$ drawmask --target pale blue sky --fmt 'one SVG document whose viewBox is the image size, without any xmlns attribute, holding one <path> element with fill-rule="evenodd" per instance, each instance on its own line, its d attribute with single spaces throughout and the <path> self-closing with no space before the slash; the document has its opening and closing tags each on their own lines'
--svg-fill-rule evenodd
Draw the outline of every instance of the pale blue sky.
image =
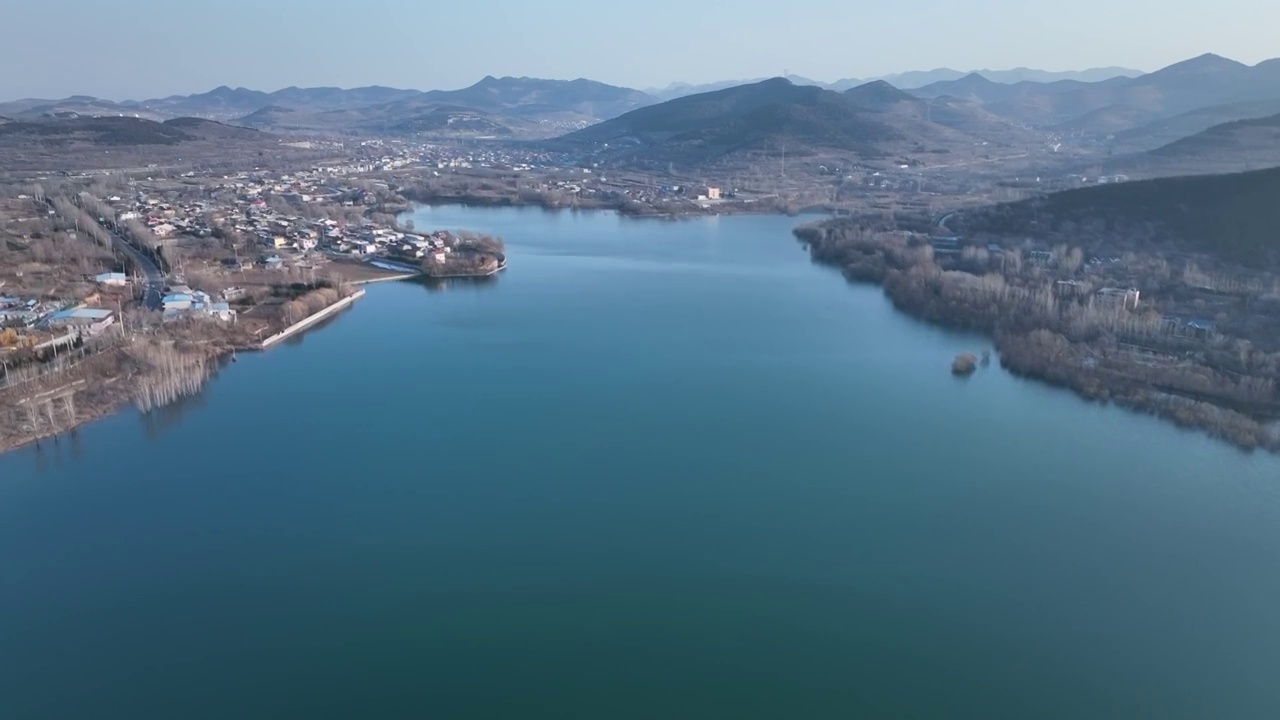
<svg viewBox="0 0 1280 720">
<path fill-rule="evenodd" d="M 1209 51 L 1250 63 L 1280 55 L 1280 1 L 1251 0 L 1074 0 L 1049 4 L 1030 0 L 988 0 L 960 3 L 949 0 L 734 0 L 728 3 L 691 0 L 531 0 L 488 2 L 467 0 L 0 0 L 0 25 L 6 29 L 0 48 L 0 98 L 59 97 L 75 93 L 118 99 L 201 92 L 222 84 L 272 90 L 291 85 L 383 85 L 424 89 L 465 87 L 487 74 L 566 78 L 584 77 L 641 88 L 681 81 L 699 82 L 778 75 L 784 70 L 825 81 L 947 66 L 962 70 L 1027 66 L 1055 70 L 1114 65 L 1150 70 Z"/>
</svg>

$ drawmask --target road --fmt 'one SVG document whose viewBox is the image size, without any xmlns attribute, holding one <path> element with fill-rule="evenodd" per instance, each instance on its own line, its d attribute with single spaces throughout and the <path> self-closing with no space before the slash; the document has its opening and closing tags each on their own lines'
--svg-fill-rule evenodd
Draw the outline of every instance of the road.
<svg viewBox="0 0 1280 720">
<path fill-rule="evenodd" d="M 136 248 L 111 228 L 106 227 L 116 248 L 130 257 L 136 268 L 146 276 L 146 283 L 143 289 L 143 301 L 146 308 L 153 309 L 161 309 L 165 280 L 164 275 L 153 260 Z"/>
<path fill-rule="evenodd" d="M 110 236 L 115 247 L 130 258 L 138 270 L 146 276 L 146 282 L 143 288 L 143 302 L 146 307 L 153 310 L 161 309 L 165 283 L 165 276 L 153 259 L 149 257 L 127 241 L 115 228 L 113 223 L 103 223 L 98 223 Z M 52 200 L 46 199 L 45 202 L 51 209 L 55 208 Z M 79 205 L 79 199 L 75 198 L 77 205 Z"/>
</svg>

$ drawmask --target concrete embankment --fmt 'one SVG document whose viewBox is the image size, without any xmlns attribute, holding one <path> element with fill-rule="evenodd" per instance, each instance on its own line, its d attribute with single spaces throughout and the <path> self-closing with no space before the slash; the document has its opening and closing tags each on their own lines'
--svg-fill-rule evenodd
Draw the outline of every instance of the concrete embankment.
<svg viewBox="0 0 1280 720">
<path fill-rule="evenodd" d="M 404 280 L 423 277 L 422 273 L 418 272 L 388 276 L 350 282 L 351 285 L 356 286 Z"/>
<path fill-rule="evenodd" d="M 366 294 L 366 290 L 358 290 L 353 294 L 329 306 L 286 328 L 280 332 L 263 340 L 260 348 L 265 349 L 297 333 L 301 332 L 327 318 L 348 307 Z"/>
</svg>

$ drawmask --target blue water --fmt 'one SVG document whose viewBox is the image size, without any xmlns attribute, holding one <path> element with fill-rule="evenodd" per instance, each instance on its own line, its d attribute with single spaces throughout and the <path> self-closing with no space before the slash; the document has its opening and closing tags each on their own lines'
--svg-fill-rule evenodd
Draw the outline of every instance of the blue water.
<svg viewBox="0 0 1280 720">
<path fill-rule="evenodd" d="M 847 285 L 836 272 L 814 265 L 790 236 L 794 218 L 741 217 L 675 222 L 625 220 L 612 214 L 445 208 L 418 211 L 416 227 L 481 230 L 505 237 L 511 269 L 486 283 L 381 284 L 335 321 L 264 354 L 239 357 L 197 398 L 153 416 L 123 413 L 44 446 L 0 457 L 0 718 L 703 717 L 1264 718 L 1280 713 L 1280 462 L 1008 376 L 993 365 L 962 382 L 948 374 L 954 353 L 985 348 L 982 338 L 946 333 L 895 313 L 876 288 Z"/>
</svg>

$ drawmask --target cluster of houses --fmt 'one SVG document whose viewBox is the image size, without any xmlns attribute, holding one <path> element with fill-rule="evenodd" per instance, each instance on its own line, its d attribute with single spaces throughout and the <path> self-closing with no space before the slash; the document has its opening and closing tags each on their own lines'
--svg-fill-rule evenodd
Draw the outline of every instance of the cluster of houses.
<svg viewBox="0 0 1280 720">
<path fill-rule="evenodd" d="M 116 322 L 116 314 L 113 310 L 88 307 L 67 302 L 42 301 L 32 298 L 0 296 L 0 331 L 13 331 L 4 333 L 4 337 L 13 339 L 15 344 L 0 347 L 1 352 L 23 347 L 40 348 L 69 343 L 78 337 L 83 338 L 95 336 L 104 332 Z"/>
<path fill-rule="evenodd" d="M 236 314 L 227 300 L 229 293 L 224 293 L 224 301 L 215 301 L 208 293 L 192 289 L 185 285 L 177 285 L 168 288 L 162 300 L 163 317 L 165 322 L 190 317 L 207 317 L 229 322 L 234 321 Z"/>
</svg>

